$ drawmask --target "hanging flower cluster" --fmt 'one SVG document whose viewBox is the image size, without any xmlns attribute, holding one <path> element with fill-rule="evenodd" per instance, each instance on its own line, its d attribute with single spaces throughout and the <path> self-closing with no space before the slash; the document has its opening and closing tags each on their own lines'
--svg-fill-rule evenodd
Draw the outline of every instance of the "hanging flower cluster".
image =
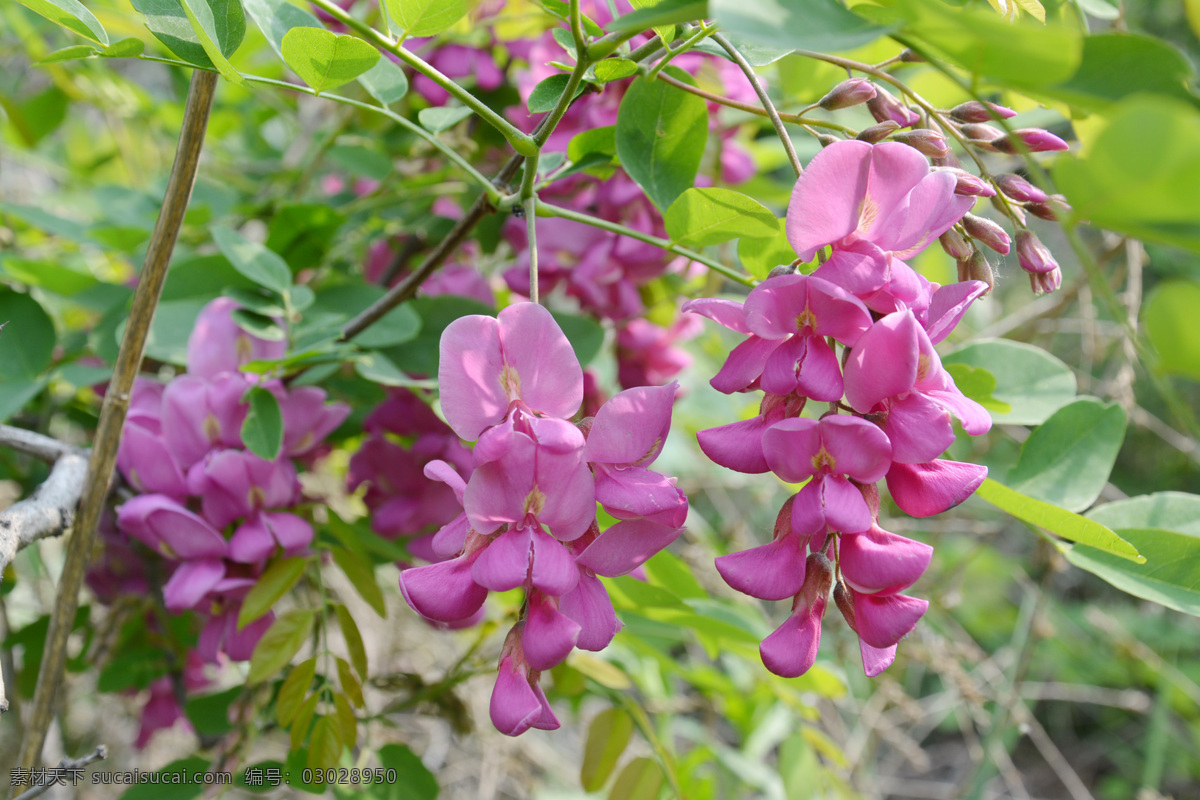
<svg viewBox="0 0 1200 800">
<path fill-rule="evenodd" d="M 242 600 L 274 556 L 305 553 L 314 536 L 310 523 L 288 510 L 300 502 L 301 490 L 292 459 L 310 456 L 351 411 L 344 403 L 327 403 L 325 390 L 315 387 L 286 388 L 277 380 L 260 384 L 278 399 L 283 419 L 283 448 L 276 460 L 268 461 L 244 449 L 240 431 L 250 408 L 243 397 L 260 379 L 238 369 L 250 360 L 282 358 L 287 343 L 259 340 L 239 328 L 231 316 L 238 304 L 227 298 L 218 298 L 204 308 L 188 341 L 187 372 L 165 384 L 138 378 L 116 463 L 128 483 L 141 493 L 118 509 L 117 523 L 119 530 L 164 557 L 168 571 L 162 594 L 167 610 L 178 613 L 192 608 L 204 622 L 196 649 L 206 662 L 217 663 L 221 652 L 233 660 L 246 660 L 274 618 L 270 613 L 239 630 L 236 623 Z"/>
<path fill-rule="evenodd" d="M 772 543 L 716 559 L 719 573 L 735 589 L 764 600 L 792 599 L 792 615 L 760 645 L 763 662 L 773 672 L 790 678 L 805 673 L 814 664 L 830 588 L 849 626 L 858 633 L 866 675 L 876 676 L 894 661 L 897 642 L 914 628 L 928 603 L 900 593 L 918 579 L 930 562 L 931 548 L 880 528 L 877 482 L 883 479 L 900 509 L 918 518 L 939 513 L 965 500 L 987 476 L 986 468 L 939 458 L 955 437 L 950 416 L 957 417 L 970 435 L 989 430 L 991 418 L 979 404 L 961 395 L 933 347 L 953 329 L 970 303 L 989 288 L 983 281 L 969 281 L 947 286 L 932 284 L 905 264 L 963 217 L 975 198 L 957 193 L 954 175 L 933 169 L 919 151 L 904 144 L 843 141 L 824 148 L 797 182 L 789 206 L 786 234 L 801 259 L 808 260 L 824 249 L 828 256 L 812 275 L 781 274 L 756 286 L 742 304 L 720 299 L 696 299 L 684 306 L 746 336 L 710 383 L 725 394 L 760 389 L 765 393 L 758 417 L 698 433 L 700 447 L 717 464 L 746 473 L 771 472 L 803 487 L 782 506 Z M 831 404 L 818 420 L 800 416 L 809 399 Z"/>
<path fill-rule="evenodd" d="M 461 438 L 476 441 L 469 481 L 443 460 L 425 466 L 426 475 L 451 487 L 464 511 L 434 535 L 429 545 L 440 562 L 402 571 L 399 584 L 408 603 L 427 619 L 452 624 L 474 617 L 490 592 L 524 588 L 525 601 L 520 618 L 505 641 L 491 703 L 491 718 L 499 731 L 516 736 L 531 727 L 554 729 L 559 725 L 539 685 L 539 673 L 561 663 L 574 647 L 595 651 L 605 648 L 620 628 L 608 595 L 596 576 L 626 575 L 681 534 L 688 502 L 673 480 L 647 468 L 659 454 L 669 430 L 675 386 L 636 388 L 613 396 L 595 415 L 576 424 L 568 421 L 580 407 L 584 390 L 583 372 L 568 341 L 549 312 L 537 304 L 521 303 L 502 310 L 498 317 L 464 316 L 446 327 L 440 346 L 439 386 L 444 417 Z M 601 533 L 596 518 L 597 502 L 618 522 Z"/>
</svg>

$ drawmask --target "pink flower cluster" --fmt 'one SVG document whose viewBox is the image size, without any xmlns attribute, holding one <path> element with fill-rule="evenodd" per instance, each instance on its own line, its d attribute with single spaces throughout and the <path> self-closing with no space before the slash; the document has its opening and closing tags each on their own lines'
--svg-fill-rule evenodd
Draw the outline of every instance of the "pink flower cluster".
<svg viewBox="0 0 1200 800">
<path fill-rule="evenodd" d="M 717 464 L 745 473 L 773 472 L 785 481 L 805 484 L 782 508 L 772 543 L 716 559 L 718 570 L 731 587 L 768 601 L 792 598 L 792 614 L 759 648 L 766 667 L 789 678 L 805 673 L 816 659 L 822 619 L 832 586 L 840 610 L 859 637 L 865 673 L 874 677 L 893 662 L 897 642 L 913 629 L 928 603 L 902 594 L 927 568 L 932 548 L 880 528 L 877 482 L 883 479 L 899 508 L 918 518 L 939 513 L 966 499 L 986 477 L 986 468 L 939 458 L 955 437 L 950 417 L 957 417 L 969 434 L 984 434 L 992 424 L 986 410 L 960 393 L 934 349 L 988 285 L 978 280 L 938 287 L 905 264 L 959 220 L 974 200 L 955 192 L 956 178 L 931 168 L 923 156 L 905 144 L 846 141 L 832 144 L 817 155 L 797 183 L 789 205 L 787 236 L 804 261 L 823 250 L 828 255 L 813 275 L 780 275 L 755 286 L 743 303 L 714 299 L 695 299 L 684 307 L 745 335 L 711 383 L 725 394 L 760 389 L 765 392 L 758 417 L 698 433 L 700 447 Z M 801 416 L 809 399 L 831 404 L 819 420 Z"/>
<path fill-rule="evenodd" d="M 310 523 L 288 510 L 300 502 L 300 486 L 292 459 L 311 455 L 326 437 L 350 412 L 344 403 L 327 403 L 325 390 L 314 387 L 285 388 L 279 380 L 262 383 L 280 402 L 284 429 L 282 453 L 270 462 L 245 450 L 240 433 L 249 408 L 243 397 L 259 378 L 238 370 L 247 361 L 283 357 L 287 343 L 262 341 L 241 330 L 230 316 L 238 304 L 220 297 L 202 310 L 188 343 L 188 373 L 165 384 L 138 378 L 116 464 L 128 483 L 142 493 L 120 506 L 117 517 L 118 529 L 165 558 L 169 573 L 162 592 L 168 611 L 195 610 L 204 623 L 196 649 L 206 662 L 217 663 L 222 652 L 233 660 L 246 660 L 274 617 L 270 614 L 239 630 L 236 623 L 241 601 L 274 556 L 305 553 L 314 535 Z"/>
<path fill-rule="evenodd" d="M 434 535 L 429 545 L 440 562 L 402 571 L 399 584 L 409 605 L 426 618 L 452 625 L 477 615 L 489 592 L 523 588 L 526 597 L 521 617 L 505 641 L 491 703 L 491 719 L 501 732 L 516 736 L 531 727 L 554 729 L 559 725 L 539 685 L 539 673 L 561 663 L 574 647 L 596 651 L 606 647 L 620 627 L 607 593 L 597 577 L 627 574 L 680 535 L 689 506 L 674 480 L 648 469 L 662 448 L 669 429 L 675 386 L 637 388 L 615 395 L 591 418 L 572 424 L 584 394 L 583 374 L 570 344 L 548 311 L 536 304 L 522 303 L 503 309 L 498 317 L 464 316 L 447 327 L 441 339 L 439 381 L 442 410 L 451 428 L 463 439 L 476 441 L 469 481 L 443 460 L 425 466 L 426 475 L 451 487 L 464 511 Z M 597 502 L 618 521 L 601 533 L 596 516 Z"/>
</svg>

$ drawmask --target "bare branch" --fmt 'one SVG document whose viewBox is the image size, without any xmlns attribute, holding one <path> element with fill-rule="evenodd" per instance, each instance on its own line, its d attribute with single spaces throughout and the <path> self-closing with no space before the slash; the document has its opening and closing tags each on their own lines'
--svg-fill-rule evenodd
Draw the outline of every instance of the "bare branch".
<svg viewBox="0 0 1200 800">
<path fill-rule="evenodd" d="M 56 770 L 47 771 L 55 777 L 49 777 L 45 783 L 37 785 L 12 799 L 14 800 L 30 800 L 44 793 L 49 789 L 57 784 L 57 776 L 63 771 L 78 770 L 96 761 L 102 760 L 107 757 L 107 748 L 103 745 L 99 745 L 94 751 L 86 756 L 74 760 L 65 758 L 61 760 Z"/>
<path fill-rule="evenodd" d="M 0 447 L 7 447 L 47 462 L 52 463 L 62 456 L 71 453 L 81 453 L 80 449 L 51 437 L 31 431 L 6 425 L 0 425 Z"/>
<path fill-rule="evenodd" d="M 31 496 L 16 503 L 0 512 L 0 573 L 10 564 L 18 551 L 40 539 L 60 534 L 73 525 L 77 506 L 82 493 L 88 462 L 86 453 L 69 453 L 58 459 L 48 477 Z"/>
</svg>

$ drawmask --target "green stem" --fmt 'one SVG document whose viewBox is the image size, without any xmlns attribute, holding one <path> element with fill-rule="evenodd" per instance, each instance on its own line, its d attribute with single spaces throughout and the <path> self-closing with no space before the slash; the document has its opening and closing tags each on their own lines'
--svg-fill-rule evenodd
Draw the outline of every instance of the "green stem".
<svg viewBox="0 0 1200 800">
<path fill-rule="evenodd" d="M 716 103 L 765 118 L 769 116 L 768 112 L 761 107 L 738 101 L 708 92 L 679 80 L 668 74 L 659 74 L 658 79 L 674 87 Z M 779 117 L 782 121 L 804 126 L 811 126 L 824 128 L 841 132 L 851 136 L 856 136 L 858 132 L 847 126 L 835 122 L 804 117 L 800 114 L 779 113 Z"/>
<path fill-rule="evenodd" d="M 673 758 L 653 728 L 649 719 L 644 710 L 626 694 L 613 692 L 611 696 L 618 701 L 624 710 L 629 714 L 638 730 L 646 740 L 654 752 L 675 798 L 685 798 L 678 778 Z"/>
<path fill-rule="evenodd" d="M 481 118 L 500 132 L 519 155 L 528 156 L 535 152 L 536 146 L 530 136 L 522 132 L 475 96 L 415 54 L 403 48 L 401 44 L 350 15 L 331 0 L 309 0 L 315 5 L 339 21 L 354 30 L 370 43 L 397 56 L 408 65 L 428 78 L 471 109 Z"/>
<path fill-rule="evenodd" d="M 658 247 L 702 264 L 731 280 L 747 286 L 757 285 L 753 279 L 739 273 L 735 270 L 700 253 L 680 247 L 667 240 L 619 224 L 544 202 L 539 202 L 536 207 L 537 216 L 566 219 L 629 237 Z"/>
<path fill-rule="evenodd" d="M 539 294 L 538 255 L 536 236 L 536 217 L 538 202 L 536 194 L 530 194 L 524 201 L 523 206 L 526 219 L 529 257 L 530 300 L 534 303 L 540 303 Z M 530 168 L 531 162 L 527 162 L 526 169 Z"/>
<path fill-rule="evenodd" d="M 701 25 L 696 32 L 677 47 L 671 48 L 668 44 L 666 55 L 645 73 L 647 79 L 652 80 L 677 56 L 687 52 L 698 43 L 718 30 L 717 25 Z"/>
<path fill-rule="evenodd" d="M 752 67 L 737 49 L 721 33 L 713 33 L 713 40 L 724 49 L 743 72 L 755 91 L 763 107 L 772 123 L 798 178 L 802 175 L 803 168 L 789 136 L 778 113 Z"/>
</svg>

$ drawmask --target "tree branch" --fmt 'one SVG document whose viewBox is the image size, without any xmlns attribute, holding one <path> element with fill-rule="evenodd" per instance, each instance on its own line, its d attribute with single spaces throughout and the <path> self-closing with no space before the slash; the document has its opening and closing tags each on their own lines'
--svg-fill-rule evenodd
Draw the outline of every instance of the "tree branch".
<svg viewBox="0 0 1200 800">
<path fill-rule="evenodd" d="M 39 760 L 53 712 L 66 656 L 66 647 L 78 603 L 78 593 L 92 550 L 97 525 L 106 502 L 133 383 L 139 371 L 153 316 L 164 284 L 168 266 L 192 191 L 217 82 L 215 74 L 194 70 L 185 106 L 182 129 L 160 214 L 150 241 L 112 378 L 104 399 L 74 535 L 70 538 L 39 674 L 31 714 L 18 760 L 19 766 L 30 770 Z"/>
<path fill-rule="evenodd" d="M 62 758 L 56 770 L 48 771 L 55 775 L 44 783 L 37 785 L 14 798 L 14 800 L 30 800 L 44 793 L 54 786 L 58 784 L 57 778 L 62 772 L 80 769 L 96 761 L 102 760 L 107 757 L 107 748 L 103 745 L 99 745 L 93 752 L 79 759 L 73 759 Z"/>
<path fill-rule="evenodd" d="M 48 463 L 53 463 L 63 455 L 82 452 L 79 448 L 42 434 L 20 428 L 0 424 L 0 447 L 7 447 L 37 458 Z"/>
<path fill-rule="evenodd" d="M 61 533 L 72 526 L 83 489 L 89 459 L 85 453 L 74 452 L 65 454 L 57 460 L 49 476 L 31 496 L 16 503 L 0 512 L 0 574 L 11 563 L 18 551 L 38 540 Z"/>
</svg>

